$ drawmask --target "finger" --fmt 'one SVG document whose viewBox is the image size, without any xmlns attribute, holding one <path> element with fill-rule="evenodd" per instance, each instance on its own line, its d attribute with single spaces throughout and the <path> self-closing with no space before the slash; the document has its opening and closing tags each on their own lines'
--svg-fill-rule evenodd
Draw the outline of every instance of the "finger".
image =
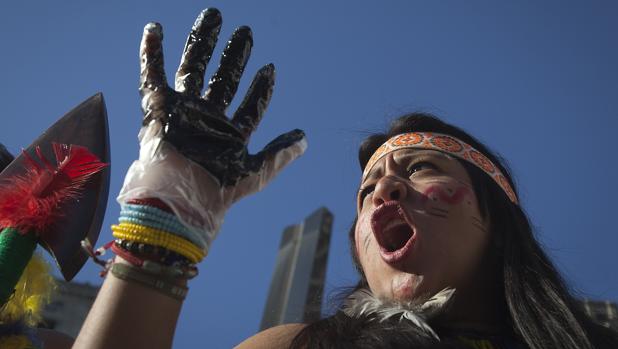
<svg viewBox="0 0 618 349">
<path fill-rule="evenodd" d="M 240 183 L 236 189 L 235 201 L 242 197 L 258 191 L 262 189 L 287 165 L 304 153 L 307 148 L 307 143 L 305 135 L 303 131 L 297 129 L 279 136 L 264 147 L 264 149 L 257 154 L 251 156 L 251 161 L 255 161 L 254 168 L 258 169 L 256 175 L 250 175 Z"/>
<path fill-rule="evenodd" d="M 205 95 L 208 104 L 220 112 L 224 112 L 227 107 L 230 103 L 238 87 L 239 82 L 249 57 L 253 42 L 251 31 L 249 27 L 244 26 L 237 29 L 233 34 L 229 42 L 222 55 L 221 61 L 218 69 L 209 82 L 209 88 Z"/>
<path fill-rule="evenodd" d="M 149 94 L 157 89 L 165 87 L 167 83 L 164 68 L 162 45 L 163 34 L 161 25 L 157 23 L 148 23 L 144 28 L 143 36 L 140 47 L 140 62 L 141 66 L 140 79 L 140 92 L 142 96 Z"/>
<path fill-rule="evenodd" d="M 267 161 L 272 158 L 277 156 L 280 152 L 294 146 L 298 148 L 297 150 L 303 150 L 297 155 L 301 155 L 305 151 L 307 146 L 305 132 L 299 129 L 296 129 L 289 132 L 280 135 L 265 146 L 262 151 L 254 156 L 263 156 Z M 277 170 L 281 169 L 281 167 L 277 167 Z"/>
<path fill-rule="evenodd" d="M 247 143 L 251 134 L 257 127 L 262 118 L 271 98 L 275 79 L 275 70 L 273 64 L 268 64 L 259 70 L 254 78 L 244 99 L 235 113 L 231 121 L 241 132 Z"/>
<path fill-rule="evenodd" d="M 213 52 L 221 26 L 222 21 L 220 12 L 216 9 L 213 8 L 202 11 L 197 18 L 187 39 L 181 60 L 180 65 L 176 74 L 175 87 L 177 91 L 199 96 L 204 84 L 204 72 Z"/>
</svg>

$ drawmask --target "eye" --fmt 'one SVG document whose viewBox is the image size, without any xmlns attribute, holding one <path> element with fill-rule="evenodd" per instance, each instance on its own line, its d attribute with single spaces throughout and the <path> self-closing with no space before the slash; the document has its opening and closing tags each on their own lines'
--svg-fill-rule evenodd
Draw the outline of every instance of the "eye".
<svg viewBox="0 0 618 349">
<path fill-rule="evenodd" d="M 408 174 L 410 176 L 418 172 L 425 170 L 434 170 L 438 168 L 433 164 L 429 162 L 425 161 L 421 161 L 412 164 L 408 166 L 406 170 Z"/>
<path fill-rule="evenodd" d="M 359 197 L 362 207 L 362 203 L 367 195 L 373 192 L 375 188 L 375 185 L 371 184 L 373 185 L 368 185 L 360 189 L 359 190 Z"/>
</svg>

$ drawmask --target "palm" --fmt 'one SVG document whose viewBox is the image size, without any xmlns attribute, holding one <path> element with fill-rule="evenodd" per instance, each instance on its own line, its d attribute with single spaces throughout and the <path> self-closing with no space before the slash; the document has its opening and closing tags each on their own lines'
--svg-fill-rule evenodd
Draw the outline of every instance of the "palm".
<svg viewBox="0 0 618 349">
<path fill-rule="evenodd" d="M 187 40 L 175 81 L 175 90 L 168 85 L 163 65 L 162 40 L 162 30 L 160 24 L 152 23 L 146 26 L 140 50 L 141 64 L 140 89 L 145 125 L 155 120 L 163 124 L 163 140 L 171 144 L 183 155 L 202 166 L 217 178 L 222 185 L 234 185 L 241 179 L 259 171 L 266 160 L 302 139 L 304 135 L 302 131 L 295 130 L 277 137 L 260 152 L 254 155 L 248 154 L 247 145 L 250 136 L 259 123 L 270 100 L 274 84 L 274 66 L 270 63 L 258 71 L 245 97 L 231 119 L 226 118 L 225 112 L 236 92 L 242 74 L 249 57 L 252 45 L 252 35 L 249 27 L 241 27 L 236 30 L 225 49 L 218 69 L 209 82 L 208 90 L 202 95 L 205 68 L 212 54 L 221 25 L 221 14 L 213 8 L 202 12 L 196 21 Z"/>
</svg>

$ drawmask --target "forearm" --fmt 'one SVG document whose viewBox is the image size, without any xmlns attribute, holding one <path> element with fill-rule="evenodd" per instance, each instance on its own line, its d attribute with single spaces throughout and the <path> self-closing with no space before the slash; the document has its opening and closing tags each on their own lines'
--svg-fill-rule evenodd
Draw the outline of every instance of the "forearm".
<svg viewBox="0 0 618 349">
<path fill-rule="evenodd" d="M 135 282 L 121 280 L 109 272 L 91 310 L 72 348 L 85 348 L 89 349 L 106 348 L 133 348 L 171 348 L 176 324 L 182 305 L 182 301 L 170 297 L 152 288 L 147 287 Z"/>
<path fill-rule="evenodd" d="M 117 264 L 113 265 L 75 343 L 74 348 L 170 348 L 184 293 L 186 281 L 197 275 L 197 265 L 204 258 L 222 223 L 224 214 L 231 205 L 243 197 L 261 190 L 282 168 L 302 154 L 306 148 L 305 136 L 301 130 L 294 130 L 277 137 L 256 154 L 250 154 L 247 145 L 271 98 L 275 73 L 273 64 L 265 65 L 256 75 L 245 97 L 230 120 L 224 113 L 236 91 L 253 42 L 249 27 L 240 27 L 234 33 L 223 53 L 221 63 L 209 84 L 208 92 L 202 96 L 204 69 L 212 53 L 221 24 L 221 14 L 213 8 L 200 13 L 193 27 L 183 53 L 174 88 L 168 86 L 163 63 L 161 26 L 153 22 L 146 25 L 140 47 L 142 109 L 144 113 L 143 127 L 140 133 L 140 154 L 129 170 L 118 198 L 122 208 L 119 224 L 112 226 L 115 242 L 111 249 L 131 263 L 130 269 L 117 268 Z M 167 286 L 157 289 L 163 281 Z"/>
</svg>

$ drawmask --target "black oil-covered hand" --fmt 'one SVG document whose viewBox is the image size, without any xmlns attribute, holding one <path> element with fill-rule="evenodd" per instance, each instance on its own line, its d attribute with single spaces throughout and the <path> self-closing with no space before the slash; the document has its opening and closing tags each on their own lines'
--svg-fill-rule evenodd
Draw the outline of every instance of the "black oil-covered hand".
<svg viewBox="0 0 618 349">
<path fill-rule="evenodd" d="M 256 129 L 271 98 L 274 82 L 274 66 L 270 63 L 258 71 L 243 101 L 230 120 L 226 117 L 225 112 L 236 92 L 253 44 L 251 29 L 247 27 L 240 27 L 234 32 L 223 53 L 219 67 L 209 82 L 208 90 L 202 95 L 205 68 L 213 52 L 221 25 L 221 15 L 217 9 L 207 9 L 198 16 L 187 40 L 175 80 L 175 90 L 168 85 L 164 70 L 162 46 L 162 27 L 157 23 L 150 23 L 145 27 L 140 49 L 141 66 L 140 87 L 144 117 L 143 121 L 144 127 L 156 119 L 163 127 L 163 140 L 173 145 L 180 154 L 200 165 L 215 177 L 222 186 L 234 186 L 242 179 L 260 173 L 267 162 L 275 161 L 278 154 L 288 148 L 304 141 L 304 133 L 300 130 L 294 130 L 279 136 L 254 155 L 248 153 L 247 146 L 251 133 Z"/>
</svg>

